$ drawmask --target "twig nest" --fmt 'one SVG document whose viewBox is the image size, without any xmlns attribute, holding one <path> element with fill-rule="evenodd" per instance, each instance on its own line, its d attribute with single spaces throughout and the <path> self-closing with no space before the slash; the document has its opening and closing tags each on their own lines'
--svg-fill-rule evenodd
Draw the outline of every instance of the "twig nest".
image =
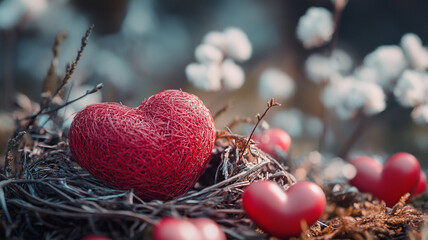
<svg viewBox="0 0 428 240">
<path fill-rule="evenodd" d="M 216 136 L 215 128 L 211 114 L 200 99 L 193 95 L 179 90 L 167 90 L 158 93 L 143 101 L 138 108 L 132 108 L 116 103 L 103 103 L 90 105 L 76 115 L 70 128 L 69 135 L 69 143 L 71 152 L 76 161 L 94 176 L 111 185 L 120 189 L 133 189 L 137 195 L 146 200 L 168 200 L 183 194 L 193 187 L 199 177 L 203 172 L 210 159 Z"/>
</svg>

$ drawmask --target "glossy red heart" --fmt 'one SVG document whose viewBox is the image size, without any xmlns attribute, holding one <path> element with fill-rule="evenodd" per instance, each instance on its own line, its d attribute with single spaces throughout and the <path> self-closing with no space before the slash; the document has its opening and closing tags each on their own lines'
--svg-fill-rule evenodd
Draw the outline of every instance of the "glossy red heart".
<svg viewBox="0 0 428 240">
<path fill-rule="evenodd" d="M 206 218 L 195 218 L 187 220 L 170 217 L 165 217 L 154 227 L 153 236 L 153 240 L 226 240 L 226 236 L 217 223 L 210 219 Z"/>
<path fill-rule="evenodd" d="M 265 152 L 269 154 L 275 158 L 279 158 L 278 152 L 283 152 L 285 153 L 288 149 L 291 143 L 291 139 L 288 133 L 281 129 L 275 128 L 259 131 L 258 133 L 254 134 L 253 139 L 256 143 L 259 148 Z"/>
<path fill-rule="evenodd" d="M 415 196 L 421 194 L 425 192 L 426 188 L 427 177 L 425 173 L 422 171 L 421 170 L 420 179 L 419 177 L 419 182 L 414 192 L 414 194 Z"/>
<path fill-rule="evenodd" d="M 421 172 L 420 166 L 418 160 L 413 155 L 406 153 L 397 153 L 390 157 L 383 165 L 372 158 L 364 156 L 355 158 L 350 163 L 356 168 L 357 172 L 354 178 L 350 180 L 350 184 L 358 188 L 362 192 L 367 192 L 372 194 L 379 199 L 384 200 L 387 206 L 391 207 L 397 203 L 404 194 L 409 193 L 413 193 L 419 183 Z"/>
<path fill-rule="evenodd" d="M 284 192 L 275 182 L 267 181 L 258 181 L 250 184 L 245 190 L 242 197 L 242 201 L 243 207 L 247 215 L 253 220 L 256 225 L 266 232 L 277 237 L 289 237 L 301 234 L 303 224 L 309 226 L 316 222 L 323 212 L 326 204 L 325 194 L 319 186 L 311 182 L 299 182 L 293 185 Z"/>
<path fill-rule="evenodd" d="M 172 217 L 165 217 L 154 227 L 153 234 L 153 240 L 199 240 L 203 239 L 201 234 L 195 225 L 190 222 L 185 220 Z"/>
</svg>

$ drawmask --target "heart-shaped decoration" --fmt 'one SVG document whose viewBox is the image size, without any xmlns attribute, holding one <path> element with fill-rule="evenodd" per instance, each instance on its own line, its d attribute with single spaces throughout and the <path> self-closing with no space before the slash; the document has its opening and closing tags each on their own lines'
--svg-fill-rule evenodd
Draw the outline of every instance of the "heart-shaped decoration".
<svg viewBox="0 0 428 240">
<path fill-rule="evenodd" d="M 357 170 L 355 177 L 350 180 L 350 184 L 358 188 L 362 192 L 367 192 L 372 194 L 378 198 L 385 201 L 386 205 L 390 207 L 394 206 L 405 193 L 414 193 L 419 183 L 421 172 L 420 165 L 417 159 L 413 155 L 406 153 L 397 153 L 390 157 L 383 165 L 372 158 L 364 156 L 358 157 L 352 160 L 351 163 Z"/>
<path fill-rule="evenodd" d="M 275 158 L 280 158 L 282 155 L 277 153 L 285 153 L 288 149 L 291 143 L 291 138 L 288 133 L 281 129 L 277 128 L 273 128 L 264 130 L 254 134 L 253 139 L 257 144 L 260 149 L 269 154 Z"/>
<path fill-rule="evenodd" d="M 183 194 L 191 188 L 203 172 L 210 159 L 216 136 L 214 123 L 209 111 L 199 99 L 194 95 L 177 90 L 167 90 L 158 93 L 143 101 L 138 108 L 133 108 L 114 103 L 104 103 L 90 105 L 76 115 L 70 128 L 69 135 L 69 141 L 70 149 L 76 161 L 94 176 L 111 185 L 124 190 L 133 189 L 137 195 L 146 200 L 158 199 L 167 200 Z"/>
<path fill-rule="evenodd" d="M 172 217 L 164 217 L 159 223 L 155 225 L 153 232 L 153 240 L 219 240 L 227 240 L 226 236 L 217 223 L 212 220 L 208 218 L 193 218 L 188 220 L 180 219 Z"/>
<path fill-rule="evenodd" d="M 250 184 L 245 190 L 242 197 L 242 201 L 243 207 L 247 215 L 253 220 L 256 225 L 266 232 L 272 235 L 283 238 L 299 235 L 304 225 L 309 226 L 316 222 L 323 212 L 326 204 L 325 194 L 319 186 L 311 182 L 299 182 L 293 185 L 284 192 L 276 183 L 269 181 L 258 181 Z"/>
</svg>

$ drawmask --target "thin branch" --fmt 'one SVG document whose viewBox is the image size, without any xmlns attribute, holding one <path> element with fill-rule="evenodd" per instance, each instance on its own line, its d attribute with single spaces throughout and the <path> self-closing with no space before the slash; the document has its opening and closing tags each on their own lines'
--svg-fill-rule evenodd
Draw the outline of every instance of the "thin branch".
<svg viewBox="0 0 428 240">
<path fill-rule="evenodd" d="M 238 160 L 239 161 L 241 160 L 251 140 L 253 135 L 259 124 L 266 115 L 269 110 L 273 107 L 282 105 L 274 101 L 274 98 L 271 99 L 271 100 L 267 102 L 267 108 L 264 113 L 260 116 L 260 114 L 257 114 L 257 122 L 252 131 L 242 151 Z"/>
<path fill-rule="evenodd" d="M 91 25 L 82 38 L 81 42 L 81 46 L 77 53 L 77 55 L 75 59 L 71 64 L 67 66 L 67 70 L 64 77 L 61 82 L 60 84 L 50 96 L 46 99 L 45 103 L 41 106 L 40 105 L 40 110 L 35 114 L 30 116 L 25 119 L 30 119 L 25 129 L 28 129 L 34 122 L 37 117 L 43 113 L 49 108 L 52 101 L 62 90 L 68 83 L 77 66 L 78 63 L 82 56 L 82 54 L 84 50 L 87 45 L 89 38 L 90 35 L 95 25 Z"/>
<path fill-rule="evenodd" d="M 52 60 L 46 76 L 43 82 L 42 100 L 40 105 L 43 105 L 51 93 L 51 91 L 57 87 L 58 82 L 57 70 L 59 62 L 59 53 L 60 47 L 63 42 L 66 38 L 68 34 L 64 31 L 60 31 L 62 32 L 58 33 L 55 39 L 54 44 L 52 48 L 53 58 Z"/>
<path fill-rule="evenodd" d="M 61 105 L 51 109 L 50 110 L 43 113 L 44 114 L 51 114 L 58 111 L 59 110 L 71 104 L 72 104 L 77 101 L 84 98 L 85 97 L 96 92 L 97 92 L 102 89 L 103 85 L 102 83 L 101 83 L 97 85 L 91 90 L 87 90 L 85 94 L 73 100 L 67 102 Z"/>
<path fill-rule="evenodd" d="M 328 56 L 331 57 L 335 49 L 337 48 L 339 27 L 340 25 L 342 13 L 343 10 L 346 5 L 346 3 L 341 5 L 335 4 L 335 6 L 333 14 L 333 20 L 335 29 L 334 30 L 331 42 L 330 43 L 329 49 Z M 329 119 L 329 112 L 323 104 L 322 107 L 322 111 L 321 115 L 322 115 L 323 128 L 318 143 L 318 151 L 321 152 L 323 151 L 325 143 L 325 139 L 328 131 Z M 323 90 L 326 86 L 326 82 L 324 82 L 321 88 Z"/>
<path fill-rule="evenodd" d="M 7 150 L 5 156 L 5 166 L 3 170 L 4 174 L 6 174 L 6 176 L 9 176 L 12 172 L 13 171 L 12 162 L 16 161 L 16 158 L 12 152 L 14 150 L 18 149 L 22 139 L 26 132 L 24 131 L 20 131 L 22 132 L 19 132 L 15 135 L 9 140 Z"/>
<path fill-rule="evenodd" d="M 228 102 L 224 107 L 219 110 L 213 115 L 213 119 L 215 120 L 220 116 L 226 112 L 231 108 L 232 104 L 231 102 Z"/>
</svg>

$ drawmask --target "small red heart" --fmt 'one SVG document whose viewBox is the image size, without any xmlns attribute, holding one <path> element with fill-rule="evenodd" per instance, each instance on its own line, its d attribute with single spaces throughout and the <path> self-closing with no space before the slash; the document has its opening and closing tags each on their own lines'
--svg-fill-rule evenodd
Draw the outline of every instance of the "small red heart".
<svg viewBox="0 0 428 240">
<path fill-rule="evenodd" d="M 420 179 L 419 177 L 419 182 L 414 192 L 414 196 L 421 194 L 425 192 L 427 183 L 425 182 L 427 182 L 427 178 L 426 174 L 422 171 L 421 170 Z"/>
<path fill-rule="evenodd" d="M 161 221 L 154 227 L 153 234 L 153 240 L 199 240 L 203 239 L 201 234 L 195 225 L 190 222 L 185 220 L 172 217 L 166 217 L 161 219 Z"/>
<path fill-rule="evenodd" d="M 282 152 L 286 152 L 288 149 L 291 143 L 291 139 L 288 133 L 282 130 L 282 129 L 273 128 L 271 129 L 265 130 L 254 134 L 253 139 L 257 144 L 258 147 L 265 152 L 269 154 L 275 158 L 279 158 L 281 156 L 278 156 L 278 151 Z"/>
<path fill-rule="evenodd" d="M 187 220 L 170 217 L 165 217 L 154 227 L 153 236 L 153 240 L 226 240 L 226 236 L 217 223 L 210 219 L 206 218 L 195 218 Z"/>
<path fill-rule="evenodd" d="M 277 237 L 289 237 L 299 235 L 302 230 L 303 221 L 308 227 L 316 222 L 323 212 L 326 204 L 325 194 L 319 186 L 311 182 L 299 182 L 293 185 L 284 192 L 276 183 L 269 181 L 258 181 L 250 184 L 245 190 L 242 197 L 242 201 L 243 207 L 247 215 L 253 220 L 256 225 L 266 232 Z"/>
<path fill-rule="evenodd" d="M 350 180 L 350 184 L 358 188 L 362 192 L 367 192 L 384 201 L 388 207 L 394 206 L 405 193 L 413 193 L 418 185 L 421 172 L 420 166 L 418 160 L 413 155 L 406 153 L 397 153 L 390 157 L 383 165 L 372 158 L 364 156 L 353 159 L 351 163 L 357 170 L 356 176 Z"/>
</svg>

